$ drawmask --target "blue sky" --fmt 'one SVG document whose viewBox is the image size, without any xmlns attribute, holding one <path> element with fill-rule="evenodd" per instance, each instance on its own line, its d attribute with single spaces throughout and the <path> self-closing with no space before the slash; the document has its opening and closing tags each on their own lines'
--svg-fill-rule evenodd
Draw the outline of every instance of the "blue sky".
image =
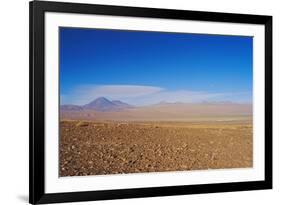
<svg viewBox="0 0 281 205">
<path fill-rule="evenodd" d="M 229 101 L 241 103 L 248 103 L 252 101 L 252 63 L 252 37 L 193 34 L 135 31 L 91 29 L 68 28 L 60 28 L 60 84 L 61 104 L 84 104 L 101 96 L 111 99 L 118 99 L 136 105 L 144 105 L 162 102 L 180 102 Z"/>
</svg>

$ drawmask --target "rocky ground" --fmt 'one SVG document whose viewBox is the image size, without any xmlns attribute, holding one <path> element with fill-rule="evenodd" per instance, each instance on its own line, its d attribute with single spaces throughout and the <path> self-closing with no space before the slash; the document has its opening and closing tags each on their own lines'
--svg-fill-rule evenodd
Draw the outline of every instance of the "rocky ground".
<svg viewBox="0 0 281 205">
<path fill-rule="evenodd" d="M 252 153 L 253 153 L 252 122 L 195 122 L 197 123 L 188 122 L 101 122 L 69 121 L 65 120 L 60 122 L 60 168 L 59 172 L 61 176 L 103 175 L 108 174 L 173 171 L 209 169 L 252 167 L 253 161 Z"/>
</svg>

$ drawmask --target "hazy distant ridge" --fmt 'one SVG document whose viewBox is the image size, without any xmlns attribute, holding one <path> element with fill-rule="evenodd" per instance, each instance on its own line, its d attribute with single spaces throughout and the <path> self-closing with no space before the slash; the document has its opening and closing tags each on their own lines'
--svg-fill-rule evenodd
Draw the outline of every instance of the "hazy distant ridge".
<svg viewBox="0 0 281 205">
<path fill-rule="evenodd" d="M 204 120 L 233 120 L 252 119 L 252 104 L 241 104 L 229 102 L 217 102 L 209 103 L 211 102 L 191 103 L 168 103 L 164 102 L 157 104 L 146 106 L 136 107 L 123 102 L 115 100 L 111 101 L 103 97 L 100 97 L 87 104 L 82 106 L 72 105 L 62 105 L 60 110 L 62 119 L 71 119 L 94 120 L 134 120 L 141 121 L 152 120 L 181 121 Z"/>
<path fill-rule="evenodd" d="M 115 100 L 111 101 L 104 97 L 100 97 L 94 100 L 89 103 L 82 106 L 74 105 L 60 105 L 61 111 L 74 111 L 91 110 L 103 112 L 108 111 L 115 111 L 123 109 L 125 109 L 133 107 L 133 106 L 118 100 Z"/>
</svg>

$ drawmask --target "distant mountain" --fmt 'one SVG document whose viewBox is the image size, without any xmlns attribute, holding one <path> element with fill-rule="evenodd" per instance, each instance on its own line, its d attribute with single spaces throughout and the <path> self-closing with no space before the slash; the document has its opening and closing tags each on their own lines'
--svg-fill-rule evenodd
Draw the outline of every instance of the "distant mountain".
<svg viewBox="0 0 281 205">
<path fill-rule="evenodd" d="M 189 103 L 177 102 L 173 102 L 161 101 L 161 102 L 151 105 L 152 106 L 165 106 L 176 105 L 187 104 L 191 104 Z"/>
<path fill-rule="evenodd" d="M 82 106 L 74 105 L 61 105 L 60 107 L 62 111 L 72 111 L 89 110 L 93 110 L 103 112 L 110 111 L 114 111 L 129 108 L 134 107 L 132 106 L 119 100 L 115 100 L 111 101 L 104 97 L 100 97 L 94 100 L 89 103 Z"/>
<path fill-rule="evenodd" d="M 240 104 L 242 103 L 237 103 L 230 101 L 202 101 L 201 104 L 217 105 L 231 105 L 236 104 Z M 248 103 L 243 103 L 246 104 Z"/>
<path fill-rule="evenodd" d="M 114 101 L 110 101 L 119 107 L 120 108 L 132 108 L 133 106 L 118 100 L 112 100 Z"/>
<path fill-rule="evenodd" d="M 65 111 L 78 111 L 83 110 L 83 107 L 82 106 L 74 105 L 61 105 L 60 108 L 60 110 Z"/>
<path fill-rule="evenodd" d="M 110 111 L 114 110 L 117 106 L 109 100 L 103 97 L 100 97 L 87 104 L 82 107 L 85 109 L 87 109 L 99 111 Z"/>
<path fill-rule="evenodd" d="M 182 106 L 191 105 L 225 105 L 242 104 L 252 104 L 250 103 L 238 103 L 230 101 L 209 101 L 193 102 L 182 102 L 178 101 L 174 102 L 160 101 L 160 102 L 149 106 L 169 106 L 184 105 Z"/>
</svg>

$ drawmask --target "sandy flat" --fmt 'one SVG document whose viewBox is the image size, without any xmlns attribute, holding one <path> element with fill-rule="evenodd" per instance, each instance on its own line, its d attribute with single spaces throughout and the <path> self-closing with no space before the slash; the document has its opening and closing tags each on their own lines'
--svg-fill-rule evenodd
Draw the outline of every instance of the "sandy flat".
<svg viewBox="0 0 281 205">
<path fill-rule="evenodd" d="M 117 174 L 151 172 L 176 171 L 190 170 L 213 169 L 238 168 L 252 167 L 253 163 L 253 158 L 252 154 L 253 150 L 252 125 L 252 121 L 247 119 L 239 120 L 225 120 L 221 120 L 185 122 L 167 121 L 137 121 L 110 121 L 99 122 L 95 121 L 63 120 L 60 123 L 60 176 L 71 176 L 94 175 Z"/>
</svg>

